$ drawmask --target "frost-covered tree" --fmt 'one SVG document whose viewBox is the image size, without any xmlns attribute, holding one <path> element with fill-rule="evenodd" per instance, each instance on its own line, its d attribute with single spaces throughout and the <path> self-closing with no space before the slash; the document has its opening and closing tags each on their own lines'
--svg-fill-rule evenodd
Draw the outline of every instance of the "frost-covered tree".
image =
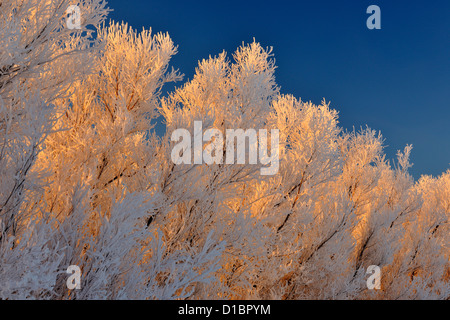
<svg viewBox="0 0 450 320">
<path fill-rule="evenodd" d="M 55 267 L 58 263 L 59 253 L 47 247 L 46 235 L 51 234 L 48 223 L 41 219 L 45 214 L 41 210 L 43 203 L 33 203 L 31 199 L 34 195 L 42 192 L 44 177 L 48 172 L 43 168 L 35 165 L 38 155 L 42 151 L 45 139 L 52 131 L 53 124 L 64 107 L 57 104 L 58 99 L 70 94 L 71 84 L 91 72 L 91 62 L 97 51 L 89 25 L 98 25 L 104 18 L 108 11 L 102 1 L 82 1 L 78 4 L 83 13 L 82 28 L 70 30 L 66 26 L 69 1 L 11 1 L 0 2 L 0 112 L 0 247 L 2 252 L 0 268 L 0 298 L 21 298 L 42 297 L 50 292 L 58 271 Z"/>
<path fill-rule="evenodd" d="M 324 100 L 319 106 L 281 93 L 275 81 L 275 65 L 271 48 L 264 48 L 257 42 L 242 45 L 229 57 L 225 52 L 200 62 L 193 77 L 165 96 L 161 94 L 166 83 L 182 80 L 182 75 L 169 66 L 178 49 L 168 35 L 144 30 L 138 32 L 124 23 L 102 23 L 109 10 L 103 0 L 78 1 L 82 20 L 81 30 L 67 28 L 69 1 L 0 1 L 0 221 L 0 299 L 431 299 L 450 299 L 449 227 L 450 171 L 437 178 L 424 176 L 416 183 L 409 173 L 411 146 L 406 146 L 393 163 L 385 159 L 382 136 L 369 128 L 346 133 L 339 125 L 338 113 Z M 178 129 L 186 129 L 194 146 L 194 124 L 201 120 L 203 132 L 210 129 L 222 133 L 224 147 L 235 140 L 225 134 L 230 129 L 279 131 L 279 171 L 272 175 L 261 175 L 262 164 L 232 164 L 228 162 L 175 163 L 172 157 L 177 144 L 172 135 Z M 382 274 L 380 291 L 367 289 L 365 272 L 370 265 L 380 266 Z M 66 269 L 75 264 L 82 269 L 81 289 L 68 290 Z M 154 124 L 162 118 L 167 131 L 159 137 L 154 133 Z M 203 143 L 204 152 L 213 149 L 217 137 Z M 223 159 L 233 151 L 225 147 L 220 150 Z M 277 143 L 267 136 L 267 146 Z M 253 156 L 248 146 L 245 157 Z"/>
</svg>

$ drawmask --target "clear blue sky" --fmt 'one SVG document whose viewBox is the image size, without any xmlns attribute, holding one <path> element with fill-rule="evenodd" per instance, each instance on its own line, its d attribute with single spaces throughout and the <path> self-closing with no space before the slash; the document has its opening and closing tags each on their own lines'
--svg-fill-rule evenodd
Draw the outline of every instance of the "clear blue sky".
<svg viewBox="0 0 450 320">
<path fill-rule="evenodd" d="M 350 130 L 366 126 L 381 131 L 386 141 L 388 158 L 392 159 L 397 151 L 407 144 L 413 144 L 412 162 L 415 166 L 410 170 L 417 179 L 422 174 L 438 175 L 450 166 L 450 0 L 379 0 L 253 1 L 187 1 L 109 0 L 109 7 L 114 10 L 109 17 L 116 21 L 125 21 L 135 28 L 139 29 L 152 27 L 153 32 L 168 32 L 179 48 L 179 52 L 172 62 L 173 66 L 185 74 L 185 79 L 191 79 L 199 60 L 216 55 L 224 50 L 230 54 L 244 42 L 252 42 L 253 38 L 264 46 L 273 46 L 277 66 L 276 77 L 282 93 L 291 93 L 297 97 L 319 103 L 324 98 L 339 112 L 341 125 Z M 381 8 L 381 30 L 369 30 L 366 26 L 366 9 L 373 3 Z"/>
</svg>

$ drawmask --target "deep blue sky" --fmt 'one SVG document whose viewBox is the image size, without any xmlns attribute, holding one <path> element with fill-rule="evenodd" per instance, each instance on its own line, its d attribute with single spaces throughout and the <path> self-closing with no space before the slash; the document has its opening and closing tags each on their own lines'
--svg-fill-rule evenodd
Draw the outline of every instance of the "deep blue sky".
<svg viewBox="0 0 450 320">
<path fill-rule="evenodd" d="M 278 1 L 182 1 L 109 0 L 109 7 L 114 10 L 109 17 L 116 21 L 125 21 L 136 29 L 152 28 L 153 32 L 168 32 L 179 48 L 179 52 L 171 64 L 185 74 L 185 79 L 191 79 L 199 60 L 216 55 L 224 50 L 230 55 L 243 42 L 250 43 L 254 38 L 264 46 L 273 46 L 277 66 L 276 77 L 282 93 L 290 93 L 307 101 L 318 103 L 324 98 L 339 112 L 341 125 L 348 129 L 368 126 L 381 131 L 384 136 L 388 158 L 394 158 L 396 151 L 408 144 L 413 144 L 412 161 L 414 165 L 410 172 L 417 178 L 422 174 L 438 175 L 450 166 L 450 0 L 406 0 Z M 381 30 L 369 30 L 366 26 L 366 9 L 373 3 L 381 8 Z"/>
</svg>

